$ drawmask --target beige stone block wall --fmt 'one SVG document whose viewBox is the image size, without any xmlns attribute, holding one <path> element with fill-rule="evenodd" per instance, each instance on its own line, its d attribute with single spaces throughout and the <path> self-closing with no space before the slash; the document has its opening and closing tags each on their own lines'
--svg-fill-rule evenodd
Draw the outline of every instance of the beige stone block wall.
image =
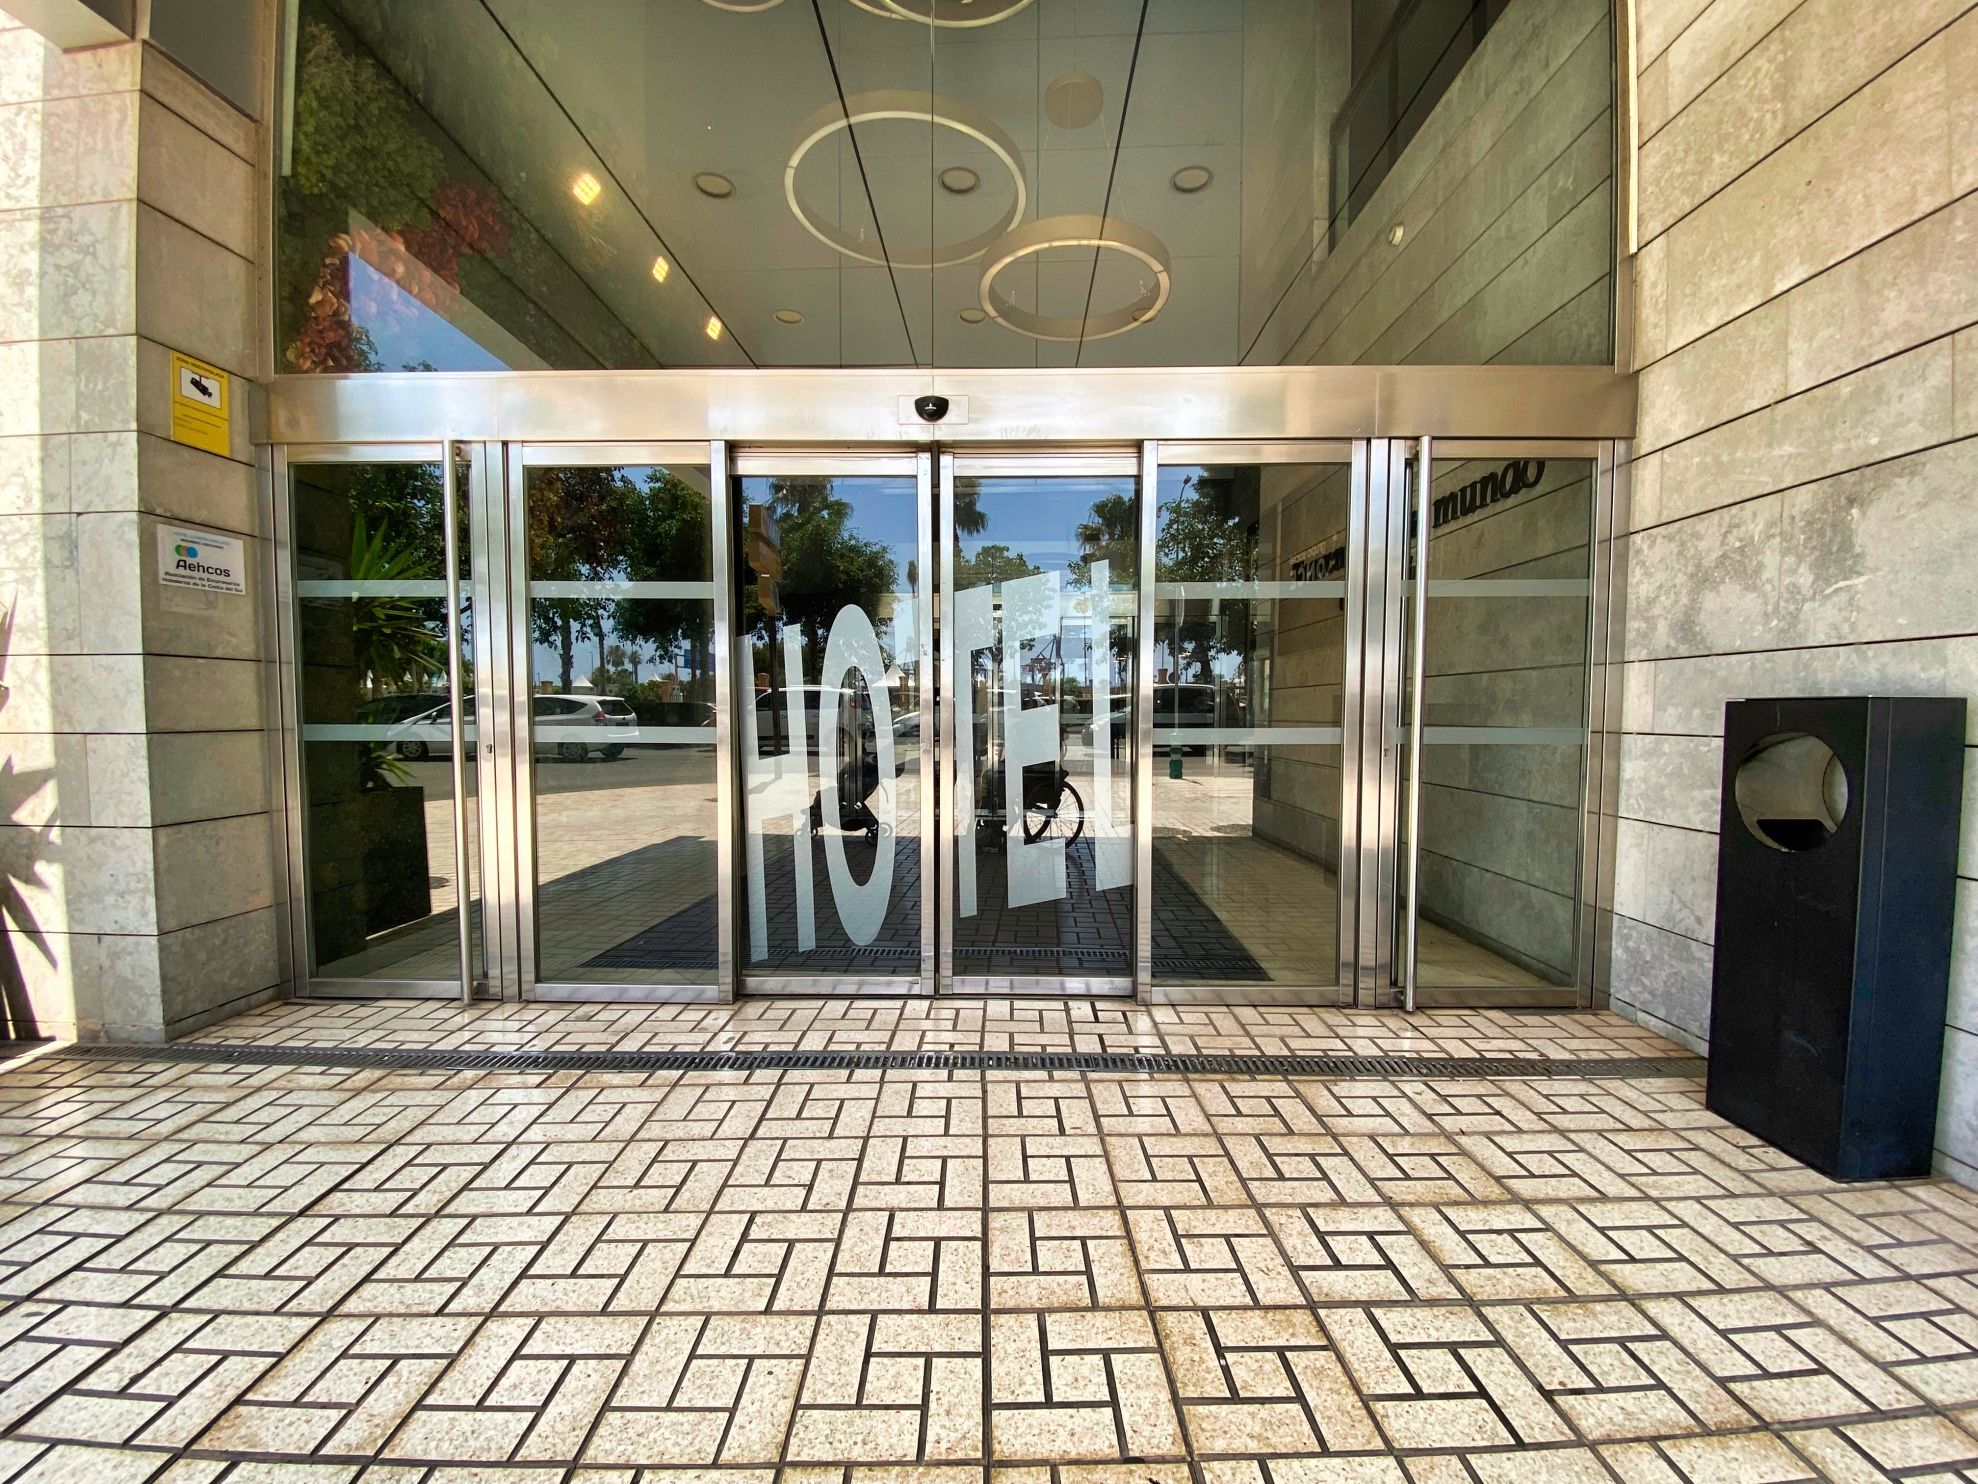
<svg viewBox="0 0 1978 1484">
<path fill-rule="evenodd" d="M 1628 586 L 1612 932 L 1613 1006 L 1694 1046 L 1708 1037 L 1722 709 L 1727 698 L 1772 693 L 1956 694 L 1971 700 L 1978 737 L 1978 267 L 1978 11 L 1964 0 L 1637 0 L 1640 250 L 1636 265 L 1636 333 L 1641 401 L 1623 565 Z M 1968 761 L 1965 835 L 1938 1146 L 1945 1171 L 1978 1182 L 1978 767 Z"/>
<path fill-rule="evenodd" d="M 268 995 L 277 981 L 274 849 L 262 686 L 264 624 L 258 566 L 266 530 L 244 412 L 226 457 L 170 441 L 170 351 L 182 350 L 228 369 L 242 389 L 256 377 L 257 125 L 141 42 L 64 55 L 27 29 L 0 18 L 0 379 L 19 392 L 0 400 L 0 683 L 0 890 L 12 904 L 0 953 L 7 1032 L 109 1039 L 162 1039 Z M 244 597 L 189 593 L 157 582 L 155 547 L 161 521 L 225 532 L 244 539 L 252 575 Z"/>
</svg>

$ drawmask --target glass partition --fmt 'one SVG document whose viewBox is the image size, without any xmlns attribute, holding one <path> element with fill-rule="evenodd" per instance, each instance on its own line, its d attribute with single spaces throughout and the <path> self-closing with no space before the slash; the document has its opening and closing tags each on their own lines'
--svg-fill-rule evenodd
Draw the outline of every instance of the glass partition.
<svg viewBox="0 0 1978 1484">
<path fill-rule="evenodd" d="M 466 799 L 453 796 L 451 708 L 447 653 L 444 493 L 439 463 L 314 463 L 291 466 L 290 491 L 302 827 L 310 974 L 321 979 L 430 982 L 459 993 L 458 912 L 465 899 L 479 959 L 480 901 L 469 850 L 464 884 L 456 862 L 454 810 L 465 808 L 470 841 L 478 828 L 470 767 Z M 463 599 L 459 624 L 468 743 L 474 742 L 469 541 L 464 497 L 460 502 L 458 557 Z"/>
<path fill-rule="evenodd" d="M 1595 464 L 1584 458 L 1508 457 L 1494 452 L 1488 457 L 1433 459 L 1427 551 L 1417 874 L 1417 983 L 1420 988 L 1519 991 L 1575 985 L 1585 758 L 1591 535 Z M 1395 942 L 1406 942 L 1409 839 L 1403 833 Z M 1420 549 L 1411 536 L 1407 567 L 1412 595 Z M 1404 753 L 1404 793 L 1415 757 Z M 1404 716 L 1412 715 L 1413 689 L 1404 692 Z"/>
<path fill-rule="evenodd" d="M 951 964 L 956 979 L 984 979 L 990 987 L 1131 990 L 1136 961 L 1133 769 L 1140 505 L 1138 476 L 1121 473 L 971 473 L 959 463 L 952 474 L 943 644 L 953 690 L 948 836 L 954 840 Z"/>
<path fill-rule="evenodd" d="M 1155 558 L 1152 970 L 1155 983 L 1206 986 L 1329 986 L 1338 982 L 1343 789 L 1341 751 L 1347 636 L 1346 598 L 1352 497 L 1350 463 L 1164 466 L 1160 469 Z"/>
<path fill-rule="evenodd" d="M 709 468 L 705 465 L 530 466 L 524 471 L 527 541 L 528 720 L 534 849 L 536 975 L 541 982 L 644 985 L 713 984 L 717 965 L 717 840 L 714 589 Z"/>
</svg>

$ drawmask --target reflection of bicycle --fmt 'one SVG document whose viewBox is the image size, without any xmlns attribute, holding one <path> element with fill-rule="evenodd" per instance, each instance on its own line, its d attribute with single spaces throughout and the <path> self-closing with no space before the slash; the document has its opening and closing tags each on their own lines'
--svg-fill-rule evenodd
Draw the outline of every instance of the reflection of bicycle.
<svg viewBox="0 0 1978 1484">
<path fill-rule="evenodd" d="M 1082 837 L 1085 821 L 1083 799 L 1063 766 L 1025 768 L 1022 833 L 1025 843 L 1034 843 L 1047 838 L 1062 838 L 1068 846 Z M 992 766 L 977 777 L 978 818 L 1000 821 L 1003 813 L 1002 768 Z M 990 840 L 1001 838 L 1003 831 L 999 828 L 987 832 Z"/>
</svg>

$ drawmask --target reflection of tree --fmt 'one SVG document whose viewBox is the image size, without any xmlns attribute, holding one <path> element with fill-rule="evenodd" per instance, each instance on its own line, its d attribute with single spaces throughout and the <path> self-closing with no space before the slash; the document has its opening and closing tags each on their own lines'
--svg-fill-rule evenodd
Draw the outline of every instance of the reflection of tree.
<svg viewBox="0 0 1978 1484">
<path fill-rule="evenodd" d="M 882 596 L 896 589 L 899 568 L 887 545 L 855 533 L 852 504 L 836 493 L 834 480 L 821 477 L 784 477 L 770 481 L 771 514 L 778 526 L 783 577 L 778 585 L 782 614 L 772 616 L 764 611 L 754 586 L 744 587 L 742 630 L 765 642 L 774 633 L 773 616 L 802 626 L 811 672 L 815 673 L 831 623 L 843 606 L 855 606 L 875 615 L 880 611 Z"/>
<path fill-rule="evenodd" d="M 706 582 L 712 570 L 709 497 L 663 468 L 647 470 L 643 498 L 633 504 L 622 545 L 625 576 L 636 581 Z M 702 599 L 625 600 L 614 605 L 611 625 L 628 646 L 625 658 L 609 661 L 613 667 L 632 666 L 632 683 L 645 645 L 664 655 L 686 645 L 692 657 L 691 674 L 697 682 L 707 672 L 712 643 L 712 604 Z"/>
<path fill-rule="evenodd" d="M 529 573 L 532 582 L 604 580 L 621 572 L 625 537 L 639 499 L 635 485 L 619 468 L 573 467 L 533 470 L 528 485 Z M 568 693 L 573 685 L 574 639 L 580 633 L 596 639 L 599 667 L 604 665 L 606 619 L 611 604 L 599 598 L 538 598 L 531 602 L 531 628 L 536 641 L 559 651 L 559 690 Z"/>
<path fill-rule="evenodd" d="M 1076 527 L 1081 553 L 1071 564 L 1070 575 L 1073 586 L 1091 587 L 1091 564 L 1102 559 L 1111 562 L 1110 587 L 1115 591 L 1132 591 L 1137 581 L 1138 541 L 1138 502 L 1134 493 L 1120 492 L 1100 497 L 1091 508 L 1088 519 Z M 1112 652 L 1119 660 L 1130 660 L 1133 648 L 1132 626 L 1108 621 Z"/>
<path fill-rule="evenodd" d="M 1195 471 L 1184 477 L 1179 494 L 1163 506 L 1156 546 L 1157 579 L 1166 582 L 1250 582 L 1257 577 L 1258 535 L 1255 519 L 1249 513 L 1255 502 L 1241 497 L 1254 493 L 1255 471 Z M 1205 601 L 1173 600 L 1168 636 L 1178 670 L 1183 651 L 1192 653 L 1199 679 L 1209 679 L 1218 653 L 1248 655 L 1250 606 L 1246 600 L 1228 600 L 1216 606 Z M 1246 473 L 1252 490 L 1238 488 Z"/>
<path fill-rule="evenodd" d="M 972 555 L 965 550 L 958 550 L 956 558 L 956 581 L 958 589 L 997 584 L 1041 572 L 1021 553 L 1012 551 L 1008 544 L 990 543 L 979 547 Z"/>
</svg>

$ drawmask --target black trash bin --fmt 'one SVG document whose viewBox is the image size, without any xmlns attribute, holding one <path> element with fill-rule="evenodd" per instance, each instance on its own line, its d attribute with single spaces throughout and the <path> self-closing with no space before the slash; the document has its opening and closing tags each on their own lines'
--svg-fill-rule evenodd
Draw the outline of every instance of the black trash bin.
<svg viewBox="0 0 1978 1484">
<path fill-rule="evenodd" d="M 1962 788 L 1966 702 L 1939 698 L 1804 698 L 1730 701 L 1726 713 L 1707 1107 L 1835 1179 L 1923 1176 L 1930 1172 L 1949 975 Z"/>
</svg>

